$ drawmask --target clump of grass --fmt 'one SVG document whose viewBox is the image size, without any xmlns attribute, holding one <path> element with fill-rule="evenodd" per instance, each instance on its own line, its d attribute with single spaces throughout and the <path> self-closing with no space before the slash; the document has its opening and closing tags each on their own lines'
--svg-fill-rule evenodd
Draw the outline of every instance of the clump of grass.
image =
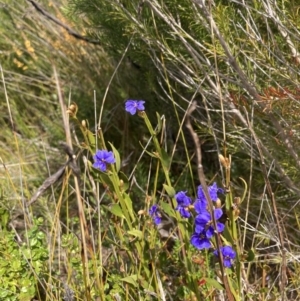
<svg viewBox="0 0 300 301">
<path fill-rule="evenodd" d="M 29 281 L 29 275 L 34 275 L 35 283 L 28 298 L 36 298 L 40 300 L 82 299 L 91 300 L 111 300 L 118 298 L 129 300 L 171 299 L 176 300 L 212 300 L 225 298 L 229 300 L 264 300 L 272 296 L 276 298 L 297 297 L 297 289 L 293 281 L 288 280 L 289 263 L 292 253 L 286 252 L 280 272 L 272 273 L 265 266 L 260 268 L 259 257 L 265 256 L 263 263 L 276 266 L 277 255 L 265 254 L 259 248 L 261 239 L 274 239 L 265 231 L 259 229 L 251 243 L 247 240 L 252 225 L 247 223 L 247 217 L 240 207 L 249 192 L 246 182 L 240 179 L 243 194 L 236 193 L 231 185 L 231 165 L 234 158 L 220 154 L 219 158 L 225 181 L 221 194 L 217 195 L 216 186 L 208 183 L 203 170 L 201 144 L 191 119 L 196 102 L 187 110 L 186 125 L 194 140 L 197 157 L 198 183 L 195 191 L 184 192 L 184 203 L 178 192 L 187 189 L 172 182 L 172 158 L 164 146 L 164 118 L 157 113 L 157 120 L 149 120 L 146 109 L 140 107 L 131 118 L 141 118 L 150 137 L 147 143 L 141 142 L 141 161 L 150 156 L 152 160 L 148 170 L 148 178 L 136 178 L 136 168 L 127 176 L 122 170 L 122 157 L 113 144 L 106 141 L 100 127 L 96 132 L 88 128 L 86 122 L 79 118 L 80 107 L 73 103 L 67 110 L 60 96 L 67 143 L 64 148 L 67 157 L 66 170 L 51 183 L 55 187 L 60 180 L 63 184 L 53 203 L 44 202 L 42 196 L 29 203 L 23 202 L 21 208 L 23 223 L 23 231 L 10 224 L 23 243 L 31 252 L 27 258 L 20 250 L 17 255 L 28 264 L 32 274 L 25 274 L 24 278 Z M 47 256 L 36 257 L 32 240 L 32 231 L 42 231 L 39 247 Z M 73 138 L 80 151 L 76 157 L 72 148 L 70 127 L 66 113 L 81 133 L 82 140 L 75 131 Z M 35 212 L 42 213 L 44 220 L 34 229 L 32 222 Z M 34 260 L 42 261 L 47 269 L 40 274 Z M 203 214 L 212 216 L 202 227 Z M 197 202 L 205 200 L 205 207 L 197 208 Z M 223 210 L 223 220 L 213 212 Z M 274 284 L 270 287 L 265 281 L 267 275 Z M 61 94 L 56 74 L 58 95 Z M 83 163 L 84 169 L 77 168 L 79 163 Z M 12 237 L 10 229 L 5 236 Z M 216 177 L 208 182 L 221 180 Z M 13 292 L 11 299 L 19 295 Z M 259 275 L 265 278 L 255 279 Z M 276 281 L 279 276 L 282 283 Z"/>
<path fill-rule="evenodd" d="M 0 61 L 2 69 L 1 76 L 2 88 L 5 82 L 6 95 L 1 88 L 0 116 L 1 134 L 1 158 L 6 167 L 0 169 L 0 179 L 7 182 L 7 170 L 15 186 L 15 190 L 19 188 L 18 182 L 21 174 L 23 181 L 22 193 L 24 198 L 29 198 L 35 188 L 39 187 L 46 176 L 55 173 L 56 169 L 63 163 L 63 157 L 59 156 L 60 150 L 58 142 L 63 139 L 64 134 L 56 92 L 56 85 L 53 75 L 53 65 L 59 74 L 64 99 L 72 98 L 82 107 L 80 114 L 91 121 L 94 114 L 93 106 L 87 104 L 92 103 L 95 95 L 101 100 L 105 94 L 108 100 L 102 119 L 102 126 L 104 134 L 109 129 L 114 128 L 110 132 L 110 140 L 120 142 L 120 147 L 125 147 L 120 131 L 122 120 L 117 119 L 119 108 L 119 100 L 128 97 L 128 93 L 133 94 L 137 93 L 134 87 L 128 88 L 125 83 L 132 82 L 136 76 L 132 71 L 126 72 L 126 65 L 120 68 L 124 75 L 122 79 L 114 80 L 107 92 L 105 91 L 116 63 L 113 59 L 109 58 L 101 45 L 77 38 L 64 28 L 68 28 L 82 36 L 86 35 L 83 29 L 84 19 L 74 20 L 67 18 L 61 8 L 67 2 L 48 1 L 33 2 L 23 1 L 7 1 L 1 6 L 0 11 L 1 24 L 0 29 Z M 4 185 L 3 189 L 12 202 L 16 201 L 20 191 L 16 195 L 9 185 Z M 44 11 L 38 11 L 32 3 L 36 5 Z M 98 105 L 96 114 L 100 114 L 100 105 Z M 50 165 L 45 164 L 47 160 L 51 161 Z M 7 113 L 10 108 L 11 116 Z M 88 85 L 92 89 L 85 89 Z"/>
<path fill-rule="evenodd" d="M 111 37 L 125 47 L 114 52 L 123 55 L 115 72 L 136 66 L 142 79 L 147 78 L 161 106 L 141 115 L 142 119 L 125 117 L 122 105 L 111 107 L 109 101 L 103 101 L 100 107 L 73 105 L 68 108 L 75 129 L 72 140 L 66 117 L 63 122 L 67 135 L 65 152 L 57 151 L 50 158 L 67 155 L 67 163 L 60 163 L 60 173 L 50 172 L 52 177 L 39 179 L 43 196 L 36 197 L 31 208 L 26 207 L 35 190 L 27 185 L 27 175 L 41 170 L 39 166 L 26 170 L 25 148 L 31 145 L 35 132 L 25 128 L 28 119 L 21 101 L 27 94 L 22 92 L 17 102 L 12 101 L 13 89 L 8 89 L 5 108 L 12 112 L 10 120 L 5 120 L 5 125 L 21 127 L 21 140 L 16 130 L 7 140 L 11 145 L 3 144 L 6 154 L 1 155 L 5 197 L 1 201 L 1 207 L 12 212 L 10 227 L 3 236 L 13 248 L 21 267 L 11 278 L 5 276 L 12 271 L 3 269 L 12 301 L 23 287 L 19 282 L 32 284 L 26 297 L 42 300 L 107 299 L 143 300 L 162 299 L 187 300 L 220 299 L 239 300 L 298 299 L 298 262 L 297 235 L 299 227 L 296 205 L 290 205 L 299 191 L 295 184 L 298 177 L 296 146 L 297 138 L 293 126 L 297 126 L 298 107 L 297 70 L 290 64 L 289 55 L 294 53 L 298 20 L 291 6 L 282 1 L 280 8 L 255 2 L 249 4 L 219 1 L 216 6 L 202 8 L 200 3 L 166 1 L 164 6 L 154 1 L 146 1 L 147 7 L 137 10 L 133 3 L 126 7 L 110 0 L 106 15 L 97 15 L 92 21 L 104 19 L 108 39 L 111 25 L 120 26 Z M 197 187 L 201 183 L 203 189 L 215 180 L 229 192 L 221 198 L 221 204 L 228 217 L 224 232 L 213 235 L 212 247 L 220 252 L 223 245 L 231 246 L 237 254 L 231 269 L 223 268 L 224 258 L 209 251 L 198 250 L 189 242 L 194 229 L 194 220 L 182 218 L 177 211 L 176 192 L 184 190 L 194 199 L 197 195 Z M 37 226 L 46 234 L 47 243 L 42 239 L 39 247 L 48 254 L 44 257 L 25 257 L 18 246 L 12 243 L 12 234 L 17 233 L 27 249 L 33 249 L 30 235 L 36 215 L 43 215 L 43 223 Z M 69 70 L 59 72 L 63 81 L 58 83 L 58 76 L 50 70 L 45 78 L 49 79 L 49 87 L 40 87 L 42 80 L 37 83 L 39 93 L 53 96 L 56 116 L 60 116 L 57 98 L 65 115 L 63 92 Z M 102 172 L 92 167 L 94 155 L 97 149 L 113 151 L 116 162 Z M 35 56 L 37 47 L 25 40 L 24 44 L 27 52 L 23 62 L 15 61 L 17 68 L 23 68 Z M 39 119 L 45 112 L 40 115 L 27 105 L 27 110 L 46 125 L 45 133 L 53 132 L 51 119 Z M 126 94 L 133 95 L 133 87 L 122 89 L 120 84 L 116 100 L 121 103 Z M 148 212 L 152 205 L 159 205 L 160 211 L 150 212 L 162 221 L 161 227 L 154 224 Z M 141 148 L 130 159 L 127 147 L 134 148 L 133 139 L 141 141 Z M 88 124 L 90 109 L 100 119 L 95 118 L 96 129 Z M 12 164 L 7 164 L 14 150 L 18 171 L 12 171 Z M 41 274 L 36 270 L 35 260 L 48 267 Z M 191 116 L 190 107 L 196 98 L 198 115 Z M 112 80 L 108 79 L 103 100 L 112 89 Z M 117 130 L 119 139 L 109 140 L 108 132 Z M 50 198 L 45 197 L 45 187 L 53 189 Z M 200 136 L 200 142 L 193 143 L 192 137 Z M 38 77 L 39 73 L 32 72 L 27 78 Z M 6 227 L 10 217 L 6 217 L 1 227 Z M 188 132 L 185 128 L 186 121 L 191 120 Z M 12 287 L 13 278 L 17 279 L 18 286 Z M 88 77 L 87 83 L 93 84 L 94 78 Z M 209 201 L 211 214 L 215 205 Z M 287 35 L 281 30 L 290 26 Z M 212 224 L 215 229 L 217 221 L 212 217 Z M 53 137 L 64 137 L 62 131 Z M 71 149 L 72 141 L 77 147 L 75 151 Z M 135 128 L 131 131 L 128 126 L 130 122 Z M 29 267 L 31 271 L 19 277 Z M 203 167 L 205 172 L 195 176 Z M 73 93 L 69 100 L 77 100 Z M 289 130 L 285 131 L 281 124 L 286 125 Z M 91 17 L 97 6 L 95 1 Z M 191 206 L 192 217 L 196 217 Z"/>
</svg>

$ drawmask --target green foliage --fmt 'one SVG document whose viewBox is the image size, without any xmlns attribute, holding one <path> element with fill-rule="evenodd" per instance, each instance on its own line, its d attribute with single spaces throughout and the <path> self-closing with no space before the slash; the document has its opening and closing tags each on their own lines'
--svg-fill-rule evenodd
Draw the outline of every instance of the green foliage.
<svg viewBox="0 0 300 301">
<path fill-rule="evenodd" d="M 10 301 L 14 300 L 29 301 L 36 296 L 43 294 L 43 292 L 39 290 L 39 280 L 47 278 L 48 271 L 46 262 L 50 258 L 46 246 L 45 234 L 40 229 L 44 219 L 39 218 L 34 221 L 35 225 L 30 228 L 24 237 L 24 241 L 19 243 L 16 241 L 14 232 L 7 229 L 7 218 L 9 215 L 5 209 L 1 208 L 0 212 L 1 218 L 0 245 L 1 260 L 0 267 L 0 273 L 1 277 L 0 284 L 1 288 L 0 295 L 0 300 Z"/>
<path fill-rule="evenodd" d="M 0 56 L 2 83 L 0 107 L 1 145 L 0 163 L 1 189 L 7 197 L 1 199 L 0 251 L 4 259 L 0 268 L 1 300 L 119 300 L 164 300 L 168 296 L 174 300 L 214 300 L 218 298 L 237 300 L 297 299 L 299 290 L 297 252 L 299 222 L 297 207 L 293 205 L 300 195 L 298 186 L 300 165 L 298 158 L 299 131 L 299 11 L 297 1 L 207 1 L 202 8 L 201 1 L 179 0 L 152 1 L 102 0 L 39 1 L 40 6 L 63 24 L 98 41 L 98 46 L 73 37 L 58 24 L 36 11 L 29 1 L 6 0 L 0 10 Z M 201 142 L 202 162 L 207 180 L 223 183 L 229 191 L 221 202 L 227 215 L 225 232 L 220 236 L 220 245 L 232 245 L 238 254 L 234 266 L 226 271 L 228 282 L 224 281 L 221 261 L 209 252 L 198 251 L 189 244 L 194 223 L 181 217 L 176 209 L 175 192 L 183 189 L 195 198 L 198 180 L 195 176 L 201 166 L 196 162 L 194 144 L 184 126 L 187 110 L 193 100 L 197 100 L 197 114 L 193 114 L 193 125 Z M 32 211 L 25 206 L 32 193 L 52 171 L 65 154 L 58 155 L 57 143 L 64 138 L 57 93 L 61 90 L 65 103 L 74 102 L 68 110 L 76 149 L 76 162 L 81 168 L 81 181 L 67 170 L 59 186 L 52 187 L 51 198 L 39 198 Z M 107 173 L 92 168 L 92 156 L 97 149 L 112 149 L 117 163 L 110 166 Z M 139 112 L 140 117 L 129 118 L 122 109 L 125 98 L 147 99 L 147 113 Z M 161 227 L 156 227 L 147 213 L 152 204 L 158 204 L 163 222 Z M 13 225 L 21 215 L 21 230 Z M 53 65 L 60 78 L 54 81 Z M 283 241 L 281 228 L 286 228 Z M 43 221 L 32 217 L 42 215 Z M 286 270 L 290 278 L 284 281 Z M 45 171 L 49 161 L 51 168 Z"/>
</svg>

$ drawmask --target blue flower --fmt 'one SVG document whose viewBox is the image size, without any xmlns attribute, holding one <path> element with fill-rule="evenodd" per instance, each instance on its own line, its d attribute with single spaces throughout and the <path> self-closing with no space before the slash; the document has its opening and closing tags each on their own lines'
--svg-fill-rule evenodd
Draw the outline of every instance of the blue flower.
<svg viewBox="0 0 300 301">
<path fill-rule="evenodd" d="M 189 218 L 191 215 L 189 211 L 187 210 L 189 206 L 190 206 L 192 201 L 191 200 L 186 194 L 186 192 L 180 191 L 175 195 L 175 199 L 176 199 L 178 205 L 177 206 L 175 209 L 175 210 L 179 211 L 180 215 L 185 218 Z"/>
<path fill-rule="evenodd" d="M 225 267 L 230 268 L 232 265 L 234 258 L 235 260 L 236 254 L 236 253 L 231 246 L 223 246 L 225 247 L 221 247 L 220 249 L 223 256 L 223 263 Z M 214 253 L 214 255 L 218 256 L 218 250 L 215 250 Z"/>
<path fill-rule="evenodd" d="M 204 199 L 197 199 L 194 204 L 194 208 L 197 214 L 200 214 L 206 211 L 207 211 L 207 207 L 208 205 L 206 200 Z"/>
<path fill-rule="evenodd" d="M 156 225 L 160 224 L 161 222 L 161 214 L 160 216 L 158 205 L 154 204 L 156 205 L 151 206 L 150 210 L 149 208 L 149 213 L 153 220 Z"/>
<path fill-rule="evenodd" d="M 102 150 L 97 150 L 97 151 L 93 158 L 95 162 L 94 161 L 93 167 L 99 169 L 104 172 L 107 168 L 107 164 L 111 164 L 115 163 L 115 160 L 114 155 L 112 151 Z"/>
<path fill-rule="evenodd" d="M 136 114 L 137 111 L 144 111 L 145 109 L 144 105 L 145 101 L 141 100 L 137 101 L 138 100 L 127 100 L 125 104 L 125 110 L 131 114 L 132 115 Z"/>
<path fill-rule="evenodd" d="M 212 219 L 210 213 L 207 211 L 205 211 L 200 214 L 196 216 L 195 221 L 195 231 L 196 233 L 200 233 L 204 230 L 209 231 L 213 233 L 214 231 L 214 229 L 212 223 Z M 214 214 L 216 222 L 223 214 L 222 209 L 218 208 L 219 209 L 214 209 Z M 216 227 L 217 225 L 217 232 L 219 233 L 224 231 L 225 226 L 223 223 L 217 222 Z"/>
<path fill-rule="evenodd" d="M 218 198 L 217 192 L 218 193 L 220 193 L 224 191 L 220 188 L 218 188 L 216 182 L 215 182 L 210 186 L 208 186 L 208 192 L 212 201 L 216 201 Z M 206 200 L 202 186 L 198 186 L 197 195 L 199 200 Z"/>
<path fill-rule="evenodd" d="M 211 233 L 207 231 L 204 229 L 202 232 L 198 233 L 194 233 L 191 237 L 190 241 L 193 246 L 198 249 L 209 249 L 211 246 L 210 237 L 211 239 Z M 213 233 L 212 234 L 213 236 Z"/>
<path fill-rule="evenodd" d="M 194 204 L 195 211 L 199 214 L 207 210 L 207 202 L 202 186 L 200 186 L 202 185 L 198 186 L 197 195 L 197 199 L 195 203 Z M 217 201 L 218 197 L 218 193 L 224 193 L 223 189 L 217 187 L 217 185 L 215 182 L 210 186 L 208 186 L 208 192 L 210 197 L 212 201 Z"/>
</svg>

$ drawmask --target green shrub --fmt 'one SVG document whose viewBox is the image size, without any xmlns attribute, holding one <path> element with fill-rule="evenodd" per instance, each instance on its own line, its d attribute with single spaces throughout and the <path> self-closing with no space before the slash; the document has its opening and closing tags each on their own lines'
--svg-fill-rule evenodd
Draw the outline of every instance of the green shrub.
<svg viewBox="0 0 300 301">
<path fill-rule="evenodd" d="M 41 218 L 34 220 L 34 225 L 26 231 L 23 237 L 17 236 L 15 232 L 7 229 L 7 222 L 9 219 L 9 213 L 2 208 L 0 213 L 1 219 L 0 244 L 1 261 L 0 264 L 0 300 L 7 301 L 17 300 L 20 301 L 29 301 L 36 297 L 41 295 L 44 291 L 38 289 L 43 287 L 47 278 L 48 270 L 47 262 L 49 258 L 49 254 L 46 245 L 46 238 L 44 233 L 42 232 L 41 227 L 43 224 L 43 219 Z"/>
</svg>

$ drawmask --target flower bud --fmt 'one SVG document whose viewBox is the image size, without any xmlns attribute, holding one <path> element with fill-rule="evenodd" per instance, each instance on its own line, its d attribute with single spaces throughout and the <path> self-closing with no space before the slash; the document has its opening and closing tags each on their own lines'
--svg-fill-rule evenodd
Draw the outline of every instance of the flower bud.
<svg viewBox="0 0 300 301">
<path fill-rule="evenodd" d="M 72 103 L 67 110 L 67 112 L 71 117 L 76 118 L 76 115 L 78 110 L 78 106 L 74 103 Z"/>
<path fill-rule="evenodd" d="M 82 126 L 85 130 L 87 127 L 87 125 L 85 120 L 82 120 L 81 123 Z"/>
<path fill-rule="evenodd" d="M 223 167 L 227 169 L 230 168 L 230 161 L 229 159 L 224 157 L 224 156 L 220 154 L 218 155 L 219 157 L 220 163 L 221 163 Z"/>
<path fill-rule="evenodd" d="M 138 213 L 138 215 L 145 215 L 146 214 L 145 210 L 139 210 Z"/>
<path fill-rule="evenodd" d="M 222 204 L 221 205 L 221 200 L 218 198 L 215 202 L 215 207 L 217 208 L 221 208 Z"/>
</svg>

